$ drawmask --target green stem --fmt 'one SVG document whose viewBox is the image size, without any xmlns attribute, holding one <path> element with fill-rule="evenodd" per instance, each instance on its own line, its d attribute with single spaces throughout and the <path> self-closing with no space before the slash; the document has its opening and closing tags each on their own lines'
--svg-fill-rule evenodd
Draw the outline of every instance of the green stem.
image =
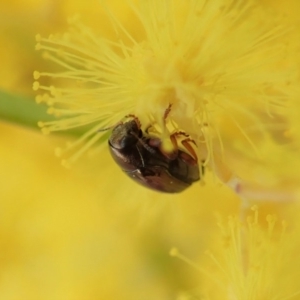
<svg viewBox="0 0 300 300">
<path fill-rule="evenodd" d="M 47 106 L 42 104 L 38 104 L 31 98 L 18 95 L 10 94 L 6 92 L 0 90 L 0 119 L 22 126 L 25 126 L 36 130 L 40 130 L 37 124 L 40 121 L 49 121 L 56 120 L 54 116 L 47 114 Z M 90 127 L 88 126 L 84 127 L 79 127 L 71 130 L 65 131 L 60 131 L 56 134 L 62 134 L 74 136 L 79 136 L 85 132 Z"/>
<path fill-rule="evenodd" d="M 45 121 L 53 120 L 55 117 L 48 115 L 46 111 L 48 109 L 42 105 L 37 105 L 34 100 L 23 96 L 15 95 L 10 94 L 0 90 L 0 118 L 6 121 L 23 126 L 32 127 L 30 128 L 38 129 L 37 123 L 42 120 Z"/>
</svg>

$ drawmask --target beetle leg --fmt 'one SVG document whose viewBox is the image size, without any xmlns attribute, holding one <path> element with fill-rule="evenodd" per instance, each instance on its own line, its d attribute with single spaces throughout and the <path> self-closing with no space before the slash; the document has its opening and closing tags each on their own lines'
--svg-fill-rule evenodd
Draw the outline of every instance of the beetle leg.
<svg viewBox="0 0 300 300">
<path fill-rule="evenodd" d="M 126 118 L 133 118 L 135 121 L 139 129 L 141 129 L 141 123 L 138 118 L 134 115 L 133 114 L 129 114 L 124 117 Z"/>
<path fill-rule="evenodd" d="M 180 136 L 180 135 L 185 137 L 188 138 L 189 138 L 189 135 L 186 133 L 182 131 L 178 131 L 174 133 L 170 136 L 176 136 L 174 137 Z"/>
<path fill-rule="evenodd" d="M 170 137 L 169 137 L 173 147 L 173 150 L 170 152 L 168 152 L 163 149 L 163 145 L 160 138 L 151 138 L 149 141 L 149 145 L 159 148 L 160 152 L 166 157 L 171 160 L 176 159 L 176 158 L 178 154 L 178 149 L 177 136 L 182 135 L 186 137 L 188 137 L 189 136 L 185 133 L 180 131 L 181 132 L 176 132 L 170 135 Z"/>
<path fill-rule="evenodd" d="M 149 124 L 145 129 L 145 133 L 149 135 L 152 134 L 156 134 L 160 133 L 156 130 L 155 126 L 152 125 L 154 124 Z"/>
<path fill-rule="evenodd" d="M 161 139 L 159 138 L 152 137 L 148 140 L 148 144 L 153 147 L 159 148 L 161 151 L 160 145 L 161 147 Z M 171 110 L 172 104 L 169 104 L 166 110 L 165 111 L 163 118 L 164 126 L 165 124 L 166 118 L 167 118 Z M 156 131 L 155 127 L 152 125 L 154 124 L 150 124 L 146 127 L 145 132 L 146 133 L 149 135 L 149 129 L 154 127 L 154 131 Z M 173 144 L 175 143 L 173 142 L 172 142 Z M 132 116 L 131 114 L 130 116 Z M 176 141 L 175 142 L 176 144 Z"/>
<path fill-rule="evenodd" d="M 190 164 L 195 164 L 195 166 L 198 162 L 198 158 L 196 153 L 194 149 L 190 144 L 190 142 L 193 142 L 195 144 L 194 140 L 190 139 L 192 138 L 188 138 L 181 141 L 182 144 L 185 148 L 190 154 L 187 159 L 184 157 L 182 157 L 184 160 Z"/>
<path fill-rule="evenodd" d="M 169 105 L 165 111 L 165 112 L 163 117 L 164 123 L 167 118 L 171 110 L 172 106 L 172 104 L 169 104 Z"/>
<path fill-rule="evenodd" d="M 149 125 L 145 128 L 145 132 L 148 134 L 149 134 L 149 130 L 152 126 L 153 127 L 151 123 L 150 125 Z"/>
<path fill-rule="evenodd" d="M 155 150 L 148 145 L 148 144 L 134 132 L 130 132 L 130 134 L 134 135 L 142 146 L 148 151 L 153 154 L 155 153 Z M 138 150 L 140 153 L 139 149 Z"/>
<path fill-rule="evenodd" d="M 173 151 L 176 155 L 178 152 L 178 148 L 177 137 L 179 134 L 179 132 L 177 133 L 178 132 L 171 134 L 170 137 L 171 142 L 173 146 Z"/>
<path fill-rule="evenodd" d="M 196 153 L 194 149 L 190 144 L 191 142 L 195 144 L 196 145 L 195 141 L 189 137 L 189 135 L 184 132 L 181 131 L 173 133 L 170 137 L 171 141 L 174 147 L 176 155 L 178 152 L 178 146 L 176 137 L 178 136 L 182 136 L 187 137 L 181 141 L 181 143 L 184 147 L 189 153 L 189 154 L 182 152 L 180 153 L 182 159 L 187 163 L 192 165 L 196 165 L 198 162 L 198 158 Z"/>
<path fill-rule="evenodd" d="M 173 150 L 170 152 L 165 151 L 163 148 L 163 144 L 162 144 L 161 140 L 158 140 L 158 144 L 157 147 L 159 147 L 160 152 L 169 159 L 171 160 L 176 159 L 176 158 L 178 154 L 178 145 L 176 137 L 177 133 L 174 133 L 170 135 L 170 139 L 173 146 Z"/>
</svg>

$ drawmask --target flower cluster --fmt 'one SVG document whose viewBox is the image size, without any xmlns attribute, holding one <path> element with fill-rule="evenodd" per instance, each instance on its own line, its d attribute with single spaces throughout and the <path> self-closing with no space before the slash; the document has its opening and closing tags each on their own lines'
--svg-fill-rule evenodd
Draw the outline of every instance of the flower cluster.
<svg viewBox="0 0 300 300">
<path fill-rule="evenodd" d="M 166 1 L 127 1 L 128 20 L 122 22 L 116 17 L 113 10 L 102 2 L 102 6 L 111 22 L 111 30 L 100 28 L 98 33 L 83 25 L 77 16 L 70 20 L 70 29 L 63 35 L 51 35 L 47 39 L 38 35 L 36 49 L 42 50 L 45 58 L 59 65 L 59 70 L 54 72 L 34 71 L 34 89 L 44 92 L 37 96 L 37 102 L 45 102 L 49 107 L 49 113 L 56 116 L 58 120 L 39 123 L 45 133 L 86 126 L 87 130 L 79 139 L 68 144 L 67 148 L 56 151 L 61 155 L 70 152 L 68 162 L 72 163 L 85 151 L 100 140 L 104 133 L 98 130 L 113 126 L 129 114 L 137 115 L 145 129 L 149 125 L 155 126 L 163 141 L 173 131 L 184 131 L 196 142 L 198 161 L 211 169 L 224 182 L 233 185 L 236 191 L 241 189 L 240 184 L 231 183 L 241 175 L 240 163 L 259 165 L 269 159 L 271 153 L 276 147 L 290 142 L 288 108 L 298 96 L 297 41 L 291 39 L 289 34 L 291 30 L 273 11 L 268 11 L 254 0 L 247 1 L 221 0 L 212 1 L 182 0 Z M 170 103 L 172 107 L 165 127 L 163 116 Z M 47 76 L 51 78 L 50 86 Z"/>
<path fill-rule="evenodd" d="M 298 285 L 293 282 L 292 278 L 298 278 L 299 274 L 299 263 L 294 256 L 299 242 L 295 234 L 295 229 L 288 228 L 290 224 L 283 220 L 278 220 L 278 216 L 269 214 L 263 219 L 257 206 L 251 207 L 252 213 L 242 222 L 238 217 L 230 216 L 226 221 L 219 216 L 219 233 L 210 248 L 204 255 L 200 256 L 200 262 L 196 263 L 186 257 L 175 248 L 171 250 L 170 255 L 178 258 L 189 264 L 198 271 L 202 284 L 199 288 L 191 293 L 187 293 L 187 299 L 193 295 L 200 295 L 205 299 L 299 299 L 300 291 Z M 281 276 L 284 274 L 289 274 L 289 276 Z M 289 242 L 292 238 L 293 243 Z"/>
</svg>

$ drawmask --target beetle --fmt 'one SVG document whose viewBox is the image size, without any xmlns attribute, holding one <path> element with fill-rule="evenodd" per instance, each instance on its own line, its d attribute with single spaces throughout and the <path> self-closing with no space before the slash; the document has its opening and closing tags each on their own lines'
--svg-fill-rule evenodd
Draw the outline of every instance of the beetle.
<svg viewBox="0 0 300 300">
<path fill-rule="evenodd" d="M 180 135 L 187 137 L 189 136 L 183 132 L 177 132 L 171 135 L 170 138 L 174 146 L 174 151 L 171 153 L 165 153 L 162 148 L 162 142 L 159 138 L 155 137 L 148 133 L 148 130 L 142 131 L 139 119 L 134 115 L 128 115 L 127 118 L 132 118 L 131 120 L 119 123 L 113 127 L 111 135 L 108 142 L 111 155 L 114 160 L 128 176 L 138 183 L 150 189 L 167 193 L 176 193 L 181 192 L 200 179 L 199 169 L 196 155 L 193 149 L 188 143 L 194 141 L 189 138 L 184 139 L 182 143 L 192 155 L 178 149 L 176 138 Z M 171 109 L 170 104 L 164 116 L 164 121 Z"/>
</svg>

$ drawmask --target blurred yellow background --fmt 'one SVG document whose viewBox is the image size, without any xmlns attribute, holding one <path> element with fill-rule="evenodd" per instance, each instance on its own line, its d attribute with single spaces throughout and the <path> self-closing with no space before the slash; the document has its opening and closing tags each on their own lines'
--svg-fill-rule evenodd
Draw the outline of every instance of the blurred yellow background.
<svg viewBox="0 0 300 300">
<path fill-rule="evenodd" d="M 215 215 L 216 211 L 225 219 L 230 215 L 240 215 L 241 200 L 227 187 L 218 185 L 208 178 L 205 186 L 196 185 L 179 195 L 164 195 L 144 189 L 126 177 L 113 162 L 105 146 L 100 156 L 86 156 L 70 169 L 63 168 L 54 154 L 54 147 L 64 145 L 69 138 L 43 135 L 37 131 L 2 122 L 0 126 L 0 165 L 1 169 L 0 186 L 0 300 L 42 300 L 128 299 L 132 300 L 163 299 L 211 299 L 207 298 L 189 298 L 183 295 L 200 294 L 194 290 L 203 290 L 203 274 L 195 268 L 176 258 L 169 256 L 170 248 L 175 247 L 200 266 L 205 258 L 205 251 L 215 244 L 215 239 L 219 230 Z M 83 21 L 93 26 L 101 26 L 105 16 L 96 0 L 82 1 L 58 0 L 54 1 L 20 0 L 5 1 L 0 2 L 0 28 L 1 49 L 0 88 L 9 92 L 35 97 L 32 88 L 32 74 L 35 69 L 51 68 L 34 49 L 36 33 L 47 35 L 54 32 L 63 32 L 67 27 L 66 18 L 80 12 Z M 296 218 L 292 219 L 293 209 L 286 205 L 269 203 L 260 205 L 260 213 L 264 224 L 266 214 L 276 213 L 279 219 L 291 218 L 293 224 L 297 224 Z M 120 17 L 126 19 L 127 14 L 122 11 L 121 1 L 115 1 L 111 4 L 118 8 Z M 292 299 L 300 299 L 298 295 Z"/>
</svg>

